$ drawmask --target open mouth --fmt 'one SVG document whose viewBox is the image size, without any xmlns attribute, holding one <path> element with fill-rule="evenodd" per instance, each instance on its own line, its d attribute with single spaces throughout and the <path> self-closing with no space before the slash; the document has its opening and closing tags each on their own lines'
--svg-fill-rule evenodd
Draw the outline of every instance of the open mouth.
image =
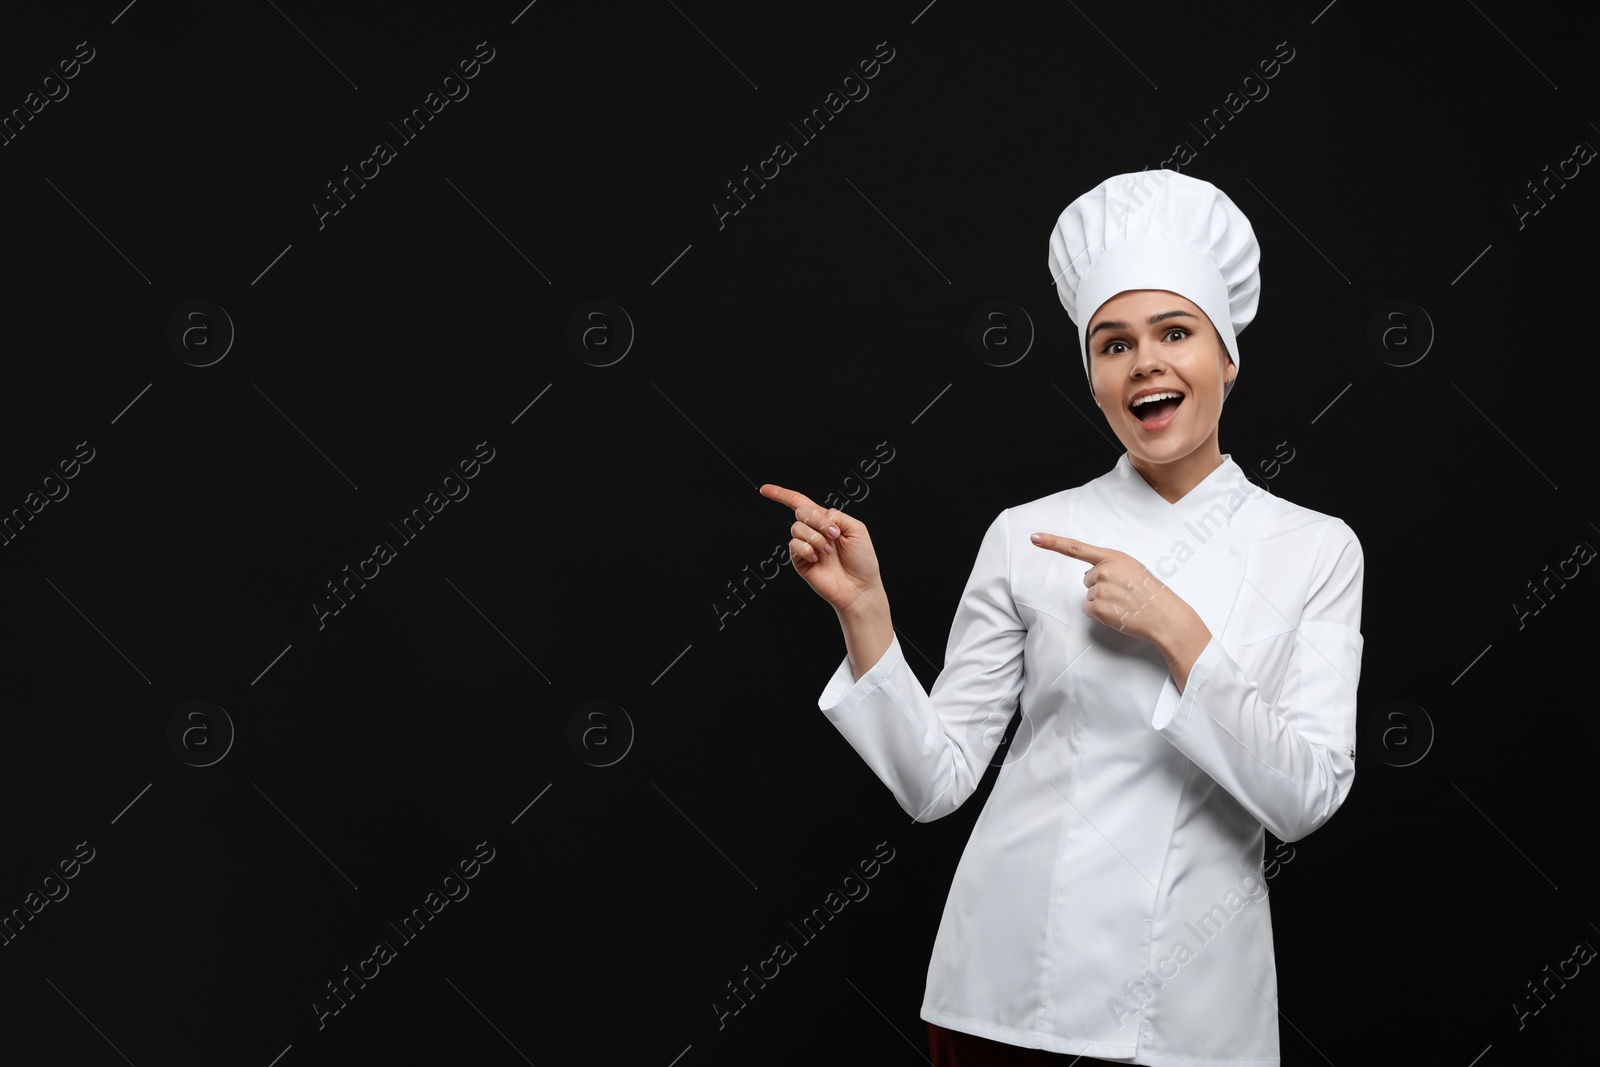
<svg viewBox="0 0 1600 1067">
<path fill-rule="evenodd" d="M 1149 425 L 1164 424 L 1176 411 L 1183 401 L 1182 395 L 1174 391 L 1154 394 L 1152 398 L 1141 398 L 1130 408 L 1135 417 L 1142 423 Z"/>
</svg>

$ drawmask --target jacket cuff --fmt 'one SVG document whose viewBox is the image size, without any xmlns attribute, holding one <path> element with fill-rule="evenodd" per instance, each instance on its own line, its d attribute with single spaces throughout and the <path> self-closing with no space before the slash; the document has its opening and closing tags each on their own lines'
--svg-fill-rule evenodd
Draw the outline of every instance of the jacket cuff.
<svg viewBox="0 0 1600 1067">
<path fill-rule="evenodd" d="M 848 654 L 844 656 L 819 697 L 818 706 L 830 722 L 837 723 L 872 692 L 889 681 L 895 670 L 904 660 L 897 634 L 878 662 L 858 679 L 854 678 Z"/>
<path fill-rule="evenodd" d="M 1223 655 L 1221 644 L 1214 634 L 1190 669 L 1184 690 L 1180 692 L 1174 680 L 1168 675 L 1153 713 L 1151 723 L 1153 728 L 1171 738 L 1180 737 L 1198 700 L 1198 695 Z"/>
</svg>

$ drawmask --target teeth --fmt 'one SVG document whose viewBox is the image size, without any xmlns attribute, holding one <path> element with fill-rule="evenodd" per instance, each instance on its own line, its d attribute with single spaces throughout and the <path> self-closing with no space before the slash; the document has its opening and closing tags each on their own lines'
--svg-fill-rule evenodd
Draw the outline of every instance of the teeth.
<svg viewBox="0 0 1600 1067">
<path fill-rule="evenodd" d="M 1136 408 L 1146 403 L 1162 399 L 1171 398 L 1181 399 L 1181 394 L 1174 391 L 1167 391 L 1149 394 L 1135 399 L 1129 407 Z"/>
</svg>

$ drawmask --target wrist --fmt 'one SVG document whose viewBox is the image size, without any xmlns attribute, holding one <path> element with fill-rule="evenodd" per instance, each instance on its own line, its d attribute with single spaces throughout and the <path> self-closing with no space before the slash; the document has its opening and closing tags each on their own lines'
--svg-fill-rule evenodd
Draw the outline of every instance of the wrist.
<svg viewBox="0 0 1600 1067">
<path fill-rule="evenodd" d="M 859 590 L 852 602 L 835 610 L 842 622 L 850 623 L 888 618 L 888 603 L 886 595 L 881 584 L 875 584 Z"/>
<path fill-rule="evenodd" d="M 1185 686 L 1189 672 L 1212 639 L 1212 634 L 1198 615 L 1191 610 L 1190 615 L 1181 625 L 1164 635 L 1158 645 L 1181 692 Z"/>
</svg>

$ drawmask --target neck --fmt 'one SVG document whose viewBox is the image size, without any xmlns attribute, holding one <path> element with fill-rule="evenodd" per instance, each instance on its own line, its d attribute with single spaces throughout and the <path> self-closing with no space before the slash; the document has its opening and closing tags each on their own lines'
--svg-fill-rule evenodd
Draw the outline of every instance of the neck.
<svg viewBox="0 0 1600 1067">
<path fill-rule="evenodd" d="M 1169 503 L 1175 504 L 1222 464 L 1223 459 L 1214 433 L 1201 447 L 1179 459 L 1164 463 L 1154 463 L 1129 455 L 1131 465 L 1158 494 Z"/>
</svg>

